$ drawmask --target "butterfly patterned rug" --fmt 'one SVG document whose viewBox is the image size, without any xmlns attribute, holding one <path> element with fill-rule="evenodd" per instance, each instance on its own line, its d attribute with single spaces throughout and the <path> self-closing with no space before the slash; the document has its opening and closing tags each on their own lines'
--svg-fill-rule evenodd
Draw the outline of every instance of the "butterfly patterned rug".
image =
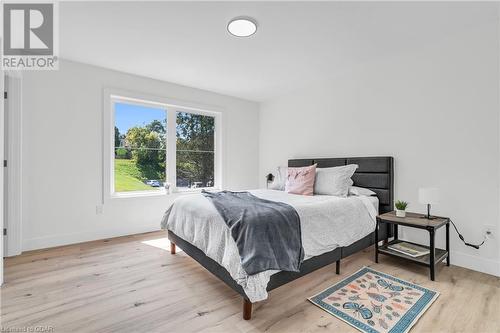
<svg viewBox="0 0 500 333">
<path fill-rule="evenodd" d="M 314 296 L 309 299 L 312 303 L 361 331 L 372 333 L 382 332 L 401 333 L 408 332 L 411 328 L 437 298 L 439 293 L 381 272 L 376 271 L 368 267 L 363 268 L 345 279 Z"/>
</svg>

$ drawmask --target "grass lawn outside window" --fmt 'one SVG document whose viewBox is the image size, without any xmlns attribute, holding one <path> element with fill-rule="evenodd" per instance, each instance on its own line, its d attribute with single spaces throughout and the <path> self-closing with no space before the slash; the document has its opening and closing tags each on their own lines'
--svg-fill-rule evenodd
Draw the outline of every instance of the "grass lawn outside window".
<svg viewBox="0 0 500 333">
<path fill-rule="evenodd" d="M 160 190 L 162 187 L 155 188 L 148 185 L 141 181 L 140 176 L 140 172 L 135 163 L 133 159 L 114 159 L 115 181 L 115 192 L 138 191 L 143 191 Z"/>
</svg>

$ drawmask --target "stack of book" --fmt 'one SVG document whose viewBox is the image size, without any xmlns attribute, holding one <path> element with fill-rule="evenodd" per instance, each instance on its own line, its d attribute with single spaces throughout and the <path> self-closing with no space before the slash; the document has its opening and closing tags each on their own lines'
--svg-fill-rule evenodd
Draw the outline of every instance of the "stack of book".
<svg viewBox="0 0 500 333">
<path fill-rule="evenodd" d="M 418 257 L 429 254 L 430 251 L 427 248 L 413 244 L 405 242 L 401 242 L 393 244 L 392 244 L 388 246 L 388 248 L 394 251 L 413 257 Z"/>
</svg>

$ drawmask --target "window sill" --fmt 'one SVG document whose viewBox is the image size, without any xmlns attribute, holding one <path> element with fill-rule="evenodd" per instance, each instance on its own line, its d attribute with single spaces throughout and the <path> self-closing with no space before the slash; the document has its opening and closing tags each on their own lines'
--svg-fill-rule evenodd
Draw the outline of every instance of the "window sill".
<svg viewBox="0 0 500 333">
<path fill-rule="evenodd" d="M 169 193 L 165 190 L 151 191 L 139 191 L 121 192 L 117 192 L 110 195 L 111 199 L 139 198 L 144 197 L 149 197 L 170 196 L 175 197 L 181 195 L 195 194 L 200 193 L 204 190 L 212 190 L 219 191 L 220 188 L 209 187 L 211 188 L 180 189 L 176 189 L 173 193 Z"/>
<path fill-rule="evenodd" d="M 157 191 L 140 191 L 120 192 L 116 192 L 111 194 L 111 198 L 114 199 L 129 198 L 146 197 L 150 197 L 165 196 L 169 193 L 165 190 L 159 190 Z"/>
</svg>

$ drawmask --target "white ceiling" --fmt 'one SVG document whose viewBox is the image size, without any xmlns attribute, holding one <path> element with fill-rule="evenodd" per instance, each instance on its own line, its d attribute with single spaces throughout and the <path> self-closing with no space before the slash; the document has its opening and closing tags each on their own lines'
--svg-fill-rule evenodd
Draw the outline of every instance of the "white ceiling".
<svg viewBox="0 0 500 333">
<path fill-rule="evenodd" d="M 64 58 L 77 61 L 256 101 L 265 101 L 327 79 L 347 68 L 403 52 L 410 52 L 429 40 L 435 40 L 436 36 L 445 38 L 486 19 L 498 19 L 497 3 L 403 3 L 319 2 L 315 3 L 297 2 L 173 2 L 62 2 L 60 6 L 60 56 Z M 249 38 L 234 38 L 227 33 L 226 26 L 230 19 L 240 15 L 250 16 L 258 20 L 259 28 L 257 34 Z"/>
</svg>

